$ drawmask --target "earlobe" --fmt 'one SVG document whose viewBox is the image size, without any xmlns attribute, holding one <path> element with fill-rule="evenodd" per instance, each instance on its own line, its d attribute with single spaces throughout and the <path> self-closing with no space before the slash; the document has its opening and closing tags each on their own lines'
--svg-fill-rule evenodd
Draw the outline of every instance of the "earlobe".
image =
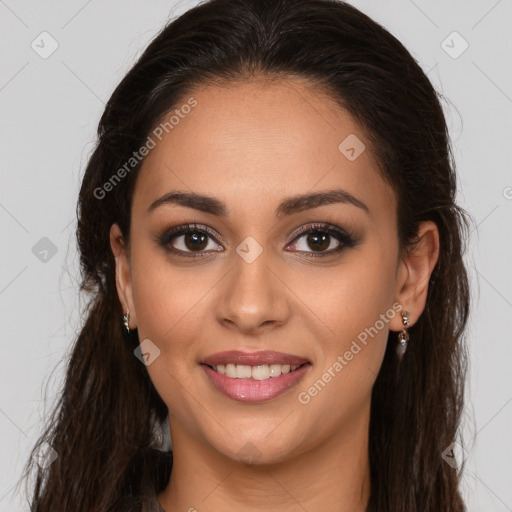
<svg viewBox="0 0 512 512">
<path fill-rule="evenodd" d="M 436 224 L 432 221 L 425 221 L 419 224 L 417 241 L 414 245 L 407 249 L 400 263 L 397 282 L 397 301 L 404 310 L 408 311 L 410 326 L 414 325 L 424 310 L 426 302 L 430 277 L 438 260 L 439 254 L 439 232 Z M 399 331 L 403 328 L 401 318 L 398 314 L 390 323 L 390 330 Z"/>
<path fill-rule="evenodd" d="M 135 329 L 137 325 L 136 312 L 133 300 L 130 264 L 125 241 L 120 228 L 117 223 L 111 225 L 110 234 L 110 244 L 116 263 L 115 274 L 116 286 L 118 295 L 124 314 L 129 310 L 129 325 L 130 329 Z"/>
</svg>

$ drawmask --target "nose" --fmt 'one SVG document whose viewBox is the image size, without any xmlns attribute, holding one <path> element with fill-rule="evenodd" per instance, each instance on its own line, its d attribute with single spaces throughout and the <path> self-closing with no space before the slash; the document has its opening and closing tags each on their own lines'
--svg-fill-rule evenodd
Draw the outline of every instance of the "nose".
<svg viewBox="0 0 512 512">
<path fill-rule="evenodd" d="M 216 313 L 217 319 L 223 326 L 247 334 L 257 334 L 262 331 L 284 325 L 289 319 L 291 310 L 289 300 L 289 292 L 277 269 L 272 269 L 264 252 L 250 264 L 238 255 L 234 256 L 234 267 L 228 274 L 225 280 L 218 300 Z"/>
</svg>

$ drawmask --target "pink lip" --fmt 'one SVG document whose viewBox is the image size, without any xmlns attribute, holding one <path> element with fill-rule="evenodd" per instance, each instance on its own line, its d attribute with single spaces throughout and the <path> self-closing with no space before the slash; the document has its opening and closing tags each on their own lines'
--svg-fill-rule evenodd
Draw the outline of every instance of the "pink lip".
<svg viewBox="0 0 512 512">
<path fill-rule="evenodd" d="M 260 381 L 252 378 L 245 379 L 231 378 L 214 370 L 205 364 L 201 365 L 206 374 L 217 390 L 218 390 L 226 396 L 234 400 L 242 402 L 263 402 L 277 397 L 296 385 L 300 379 L 304 376 L 311 367 L 311 363 L 307 363 L 293 371 L 279 376 Z"/>
<path fill-rule="evenodd" d="M 254 366 L 275 364 L 295 366 L 299 366 L 310 361 L 306 359 L 298 356 L 274 351 L 262 351 L 251 353 L 239 351 L 224 351 L 209 356 L 202 360 L 201 363 L 212 366 L 223 365 L 231 363 L 234 364 Z"/>
</svg>

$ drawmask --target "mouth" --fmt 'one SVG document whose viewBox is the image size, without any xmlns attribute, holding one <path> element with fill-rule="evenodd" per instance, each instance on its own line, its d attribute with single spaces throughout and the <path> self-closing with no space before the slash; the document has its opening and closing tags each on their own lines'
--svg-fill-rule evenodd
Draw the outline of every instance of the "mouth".
<svg viewBox="0 0 512 512">
<path fill-rule="evenodd" d="M 204 364 L 212 370 L 231 379 L 250 379 L 260 381 L 267 380 L 273 378 L 277 378 L 282 375 L 294 372 L 298 369 L 307 365 L 311 366 L 311 363 L 307 362 L 300 365 L 278 364 L 246 365 L 230 363 L 226 364 L 212 365 Z"/>
<path fill-rule="evenodd" d="M 235 350 L 215 353 L 206 357 L 199 363 L 208 365 L 212 367 L 216 367 L 220 365 L 226 366 L 230 364 L 237 365 L 257 366 L 266 365 L 299 366 L 310 361 L 306 358 L 291 354 L 268 350 L 253 352 L 247 352 Z"/>
<path fill-rule="evenodd" d="M 215 389 L 230 399 L 241 402 L 262 402 L 270 400 L 286 392 L 297 385 L 300 380 L 305 376 L 312 366 L 310 361 L 302 357 L 271 351 L 264 351 L 253 353 L 234 351 L 216 353 L 204 359 L 200 364 Z"/>
</svg>

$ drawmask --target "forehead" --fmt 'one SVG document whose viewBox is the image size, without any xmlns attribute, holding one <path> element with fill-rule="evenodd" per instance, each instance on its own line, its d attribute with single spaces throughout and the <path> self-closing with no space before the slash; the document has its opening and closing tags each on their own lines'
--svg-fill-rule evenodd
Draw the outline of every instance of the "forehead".
<svg viewBox="0 0 512 512">
<path fill-rule="evenodd" d="M 278 203 L 281 198 L 311 191 L 341 187 L 367 204 L 374 203 L 373 210 L 389 206 L 389 201 L 394 199 L 392 189 L 382 179 L 367 136 L 352 116 L 319 88 L 302 80 L 259 81 L 253 80 L 228 84 L 200 86 L 185 96 L 163 118 L 162 125 L 150 134 L 155 144 L 146 158 L 139 173 L 134 196 L 133 210 L 147 209 L 152 202 L 171 189 L 215 196 L 231 205 L 234 213 L 253 211 L 256 216 L 263 205 L 268 209 L 269 202 Z"/>
</svg>

